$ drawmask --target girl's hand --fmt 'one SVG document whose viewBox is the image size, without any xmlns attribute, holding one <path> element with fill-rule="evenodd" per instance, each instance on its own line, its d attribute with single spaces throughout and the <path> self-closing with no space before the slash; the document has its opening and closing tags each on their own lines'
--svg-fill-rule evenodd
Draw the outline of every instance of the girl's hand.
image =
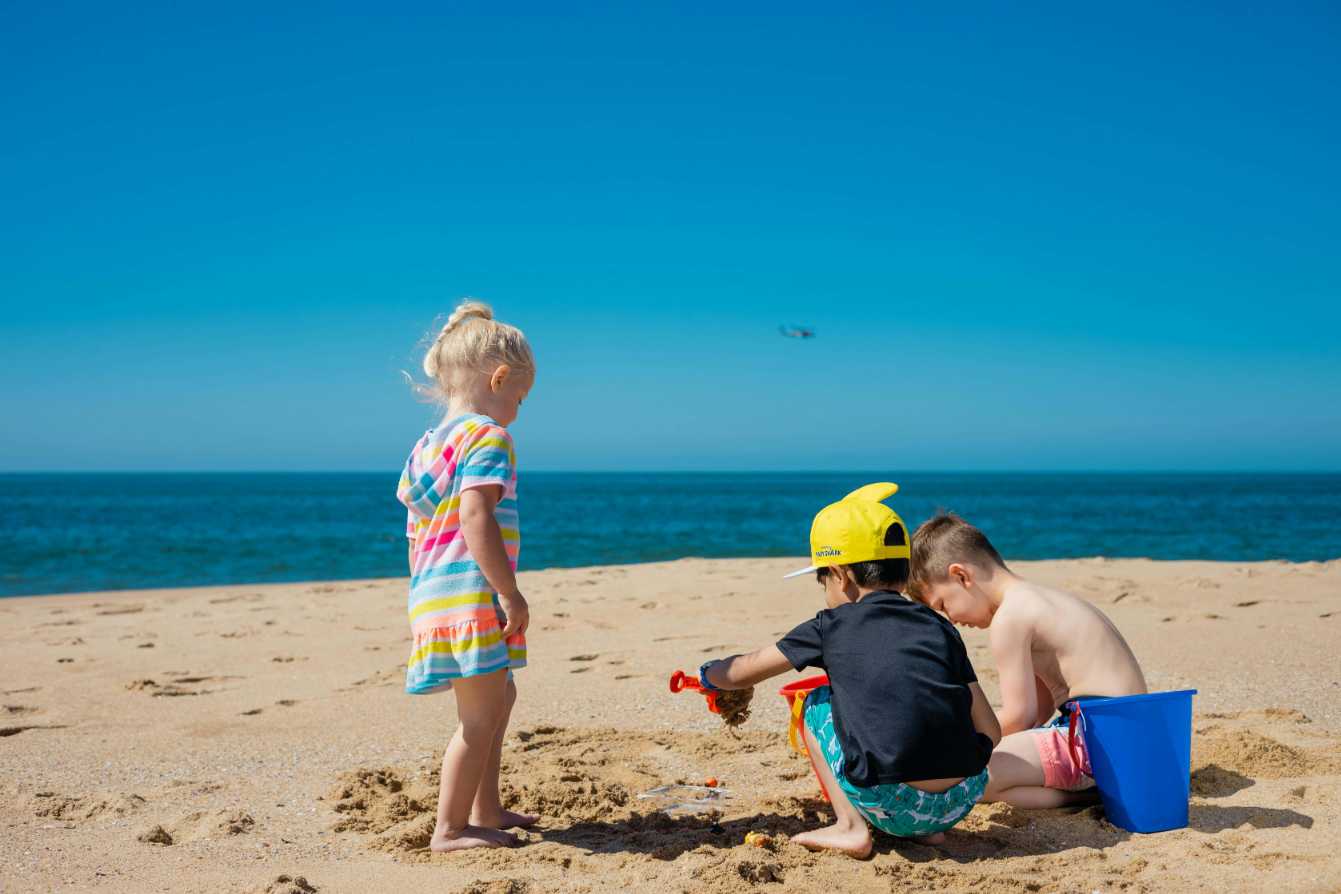
<svg viewBox="0 0 1341 894">
<path fill-rule="evenodd" d="M 506 617 L 506 625 L 503 630 L 502 634 L 505 639 L 514 635 L 524 634 L 529 624 L 529 606 L 523 595 L 518 590 L 505 594 L 500 592 L 499 600 Z"/>
</svg>

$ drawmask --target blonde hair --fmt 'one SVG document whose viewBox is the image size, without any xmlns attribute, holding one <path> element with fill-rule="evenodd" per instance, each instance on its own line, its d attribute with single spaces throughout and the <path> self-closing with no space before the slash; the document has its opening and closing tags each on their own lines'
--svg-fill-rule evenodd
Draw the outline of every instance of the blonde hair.
<svg viewBox="0 0 1341 894">
<path fill-rule="evenodd" d="M 466 300 L 459 304 L 432 341 L 423 359 L 422 368 L 433 384 L 426 386 L 418 385 L 414 387 L 420 395 L 444 403 L 467 387 L 472 375 L 488 375 L 499 365 L 507 364 L 513 371 L 534 373 L 535 367 L 534 355 L 522 331 L 508 324 L 495 320 L 490 306 L 478 301 Z"/>
</svg>

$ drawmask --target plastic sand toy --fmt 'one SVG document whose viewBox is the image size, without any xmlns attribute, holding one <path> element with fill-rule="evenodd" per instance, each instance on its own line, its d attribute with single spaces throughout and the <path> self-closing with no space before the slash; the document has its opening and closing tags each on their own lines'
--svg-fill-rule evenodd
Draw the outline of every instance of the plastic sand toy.
<svg viewBox="0 0 1341 894">
<path fill-rule="evenodd" d="M 701 693 L 705 698 L 710 712 L 719 715 L 728 727 L 735 727 L 744 723 L 749 717 L 749 707 L 753 693 L 753 688 L 738 690 L 725 690 L 717 691 L 705 688 L 697 677 L 686 675 L 683 671 L 677 670 L 670 677 L 669 686 L 671 693 L 678 693 L 687 689 Z"/>
<path fill-rule="evenodd" d="M 651 801 L 657 809 L 671 816 L 712 812 L 720 812 L 724 801 L 732 797 L 726 788 L 681 784 L 670 784 L 656 787 L 638 795 L 637 800 Z"/>
</svg>

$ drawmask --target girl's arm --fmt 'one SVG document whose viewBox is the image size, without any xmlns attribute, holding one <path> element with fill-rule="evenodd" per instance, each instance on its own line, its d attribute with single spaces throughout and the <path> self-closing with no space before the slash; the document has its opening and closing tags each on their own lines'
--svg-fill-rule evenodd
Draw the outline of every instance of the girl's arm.
<svg viewBox="0 0 1341 894">
<path fill-rule="evenodd" d="M 494 510 L 503 493 L 502 486 L 471 487 L 461 493 L 460 514 L 460 527 L 468 549 L 489 583 L 498 594 L 506 619 L 503 637 L 524 633 L 529 623 L 529 606 L 520 592 L 506 552 L 501 531 L 494 516 Z"/>
<path fill-rule="evenodd" d="M 721 659 L 704 666 L 700 675 L 710 685 L 719 689 L 730 690 L 749 688 L 764 680 L 792 669 L 792 665 L 776 645 L 770 645 L 751 653 Z"/>
</svg>

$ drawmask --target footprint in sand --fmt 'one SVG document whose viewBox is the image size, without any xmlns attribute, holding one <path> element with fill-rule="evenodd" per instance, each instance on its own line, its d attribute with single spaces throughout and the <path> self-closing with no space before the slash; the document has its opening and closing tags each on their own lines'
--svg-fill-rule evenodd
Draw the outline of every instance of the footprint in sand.
<svg viewBox="0 0 1341 894">
<path fill-rule="evenodd" d="M 103 609 L 96 612 L 99 615 L 114 615 L 133 614 L 142 612 L 146 609 L 144 605 L 132 605 L 128 606 L 116 606 Z"/>
<path fill-rule="evenodd" d="M 576 662 L 588 662 L 596 660 L 600 657 L 598 654 L 583 654 L 579 655 L 573 656 L 568 660 Z"/>
<path fill-rule="evenodd" d="M 192 689 L 186 687 L 195 684 L 244 678 L 236 676 L 204 676 L 174 675 L 170 682 L 163 684 L 149 678 L 143 678 L 132 681 L 126 685 L 126 690 L 148 692 L 151 696 L 160 697 L 193 696 L 210 694 L 220 689 Z"/>
<path fill-rule="evenodd" d="M 575 668 L 570 671 L 570 673 L 575 674 L 584 673 L 590 671 L 592 668 L 585 666 L 583 667 Z"/>
<path fill-rule="evenodd" d="M 1234 607 L 1244 608 L 1254 606 L 1259 604 L 1261 600 L 1248 600 L 1234 603 Z"/>
<path fill-rule="evenodd" d="M 67 725 L 59 724 L 25 724 L 23 725 L 0 727 L 0 738 L 9 737 L 31 730 L 52 729 L 64 729 Z"/>
</svg>

